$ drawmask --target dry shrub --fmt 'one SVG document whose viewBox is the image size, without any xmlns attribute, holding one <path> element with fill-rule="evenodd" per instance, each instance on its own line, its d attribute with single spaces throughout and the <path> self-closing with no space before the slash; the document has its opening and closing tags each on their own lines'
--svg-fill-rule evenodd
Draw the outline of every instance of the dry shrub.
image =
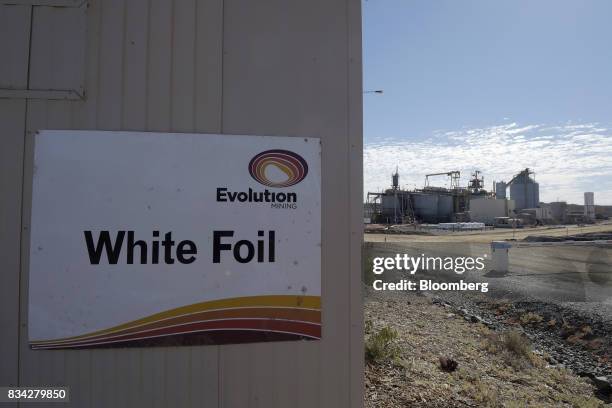
<svg viewBox="0 0 612 408">
<path fill-rule="evenodd" d="M 479 406 L 490 407 L 498 407 L 499 405 L 498 398 L 499 400 L 499 395 L 497 391 L 492 387 L 482 382 L 478 381 L 472 391 L 472 397 L 475 401 L 479 403 Z"/>
<path fill-rule="evenodd" d="M 521 333 L 515 330 L 511 330 L 513 331 L 506 332 L 502 334 L 502 343 L 505 349 L 509 351 L 519 357 L 529 357 L 531 353 L 531 345 L 528 339 Z"/>
<path fill-rule="evenodd" d="M 506 313 L 512 308 L 512 304 L 507 302 L 508 301 L 502 301 L 504 302 L 499 302 L 496 306 L 495 310 L 495 314 L 499 316 L 500 315 L 502 315 Z"/>
<path fill-rule="evenodd" d="M 571 344 L 579 344 L 583 345 L 588 346 L 588 340 L 593 338 L 593 332 L 591 326 L 586 325 L 577 330 L 572 334 L 567 337 L 566 341 Z"/>
<path fill-rule="evenodd" d="M 368 363 L 377 363 L 385 361 L 389 361 L 393 362 L 399 360 L 400 349 L 396 341 L 398 337 L 397 331 L 390 327 L 386 326 L 376 332 L 372 333 L 367 339 L 365 343 L 365 358 Z"/>
<path fill-rule="evenodd" d="M 543 321 L 543 317 L 538 314 L 531 312 L 526 313 L 520 316 L 520 321 L 522 325 L 527 326 L 532 325 L 536 325 L 542 322 Z"/>
<path fill-rule="evenodd" d="M 573 345 L 579 344 L 583 344 L 582 335 L 580 334 L 575 334 L 570 336 L 565 340 L 570 344 Z"/>
<path fill-rule="evenodd" d="M 572 335 L 576 332 L 576 328 L 570 324 L 566 322 L 564 322 L 561 328 L 560 335 L 563 339 L 566 339 Z"/>
<path fill-rule="evenodd" d="M 569 384 L 571 379 L 569 374 L 567 370 L 563 368 L 551 368 L 548 372 L 551 378 L 554 382 L 554 384 L 565 385 Z"/>
<path fill-rule="evenodd" d="M 496 333 L 491 333 L 488 337 L 485 347 L 488 352 L 498 354 L 502 356 L 506 364 L 511 366 L 516 369 L 522 369 L 534 366 L 539 366 L 543 365 L 542 359 L 533 353 L 529 340 L 520 331 L 512 330 L 500 334 Z"/>
<path fill-rule="evenodd" d="M 477 402 L 479 407 L 499 407 L 499 394 L 495 388 L 481 381 L 477 380 L 472 383 L 470 382 L 465 382 L 461 385 L 461 389 L 460 393 L 472 399 Z"/>
<path fill-rule="evenodd" d="M 586 397 L 578 395 L 568 393 L 564 393 L 559 395 L 559 399 L 569 404 L 573 407 L 586 408 L 600 408 L 606 406 L 602 404 L 602 401 L 594 397 Z"/>
<path fill-rule="evenodd" d="M 604 344 L 603 340 L 599 338 L 597 338 L 587 342 L 585 346 L 589 349 L 592 350 L 598 350 L 602 348 Z"/>
</svg>

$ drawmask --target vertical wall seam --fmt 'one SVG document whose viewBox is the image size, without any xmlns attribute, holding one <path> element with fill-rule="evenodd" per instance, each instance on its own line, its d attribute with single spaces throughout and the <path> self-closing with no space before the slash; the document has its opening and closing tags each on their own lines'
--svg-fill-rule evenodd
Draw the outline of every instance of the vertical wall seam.
<svg viewBox="0 0 612 408">
<path fill-rule="evenodd" d="M 149 130 L 149 97 L 150 57 L 150 45 L 151 41 L 150 37 L 151 33 L 151 0 L 147 0 L 147 16 L 146 41 L 147 41 L 145 50 L 146 54 L 145 58 L 146 62 L 145 67 L 145 125 L 145 130 Z"/>
<path fill-rule="evenodd" d="M 197 118 L 196 120 L 197 112 L 197 95 L 198 91 L 197 82 L 197 55 L 198 33 L 198 1 L 196 0 L 194 2 L 193 19 L 194 26 L 193 35 L 193 64 L 192 87 L 192 115 L 191 132 L 197 132 Z"/>
<path fill-rule="evenodd" d="M 96 6 L 97 14 L 98 12 L 97 18 L 95 38 L 95 45 L 97 48 L 95 51 L 96 58 L 95 63 L 96 64 L 91 67 L 95 66 L 95 103 L 93 111 L 95 116 L 93 123 L 95 129 L 98 129 L 99 111 L 98 111 L 100 103 L 100 74 L 101 70 L 100 67 L 101 39 L 102 21 L 101 4 L 99 0 Z M 88 127 L 92 125 L 88 120 Z M 90 359 L 90 366 L 91 364 L 91 357 Z"/>
<path fill-rule="evenodd" d="M 121 72 L 121 93 L 122 97 L 121 100 L 120 123 L 120 130 L 125 129 L 125 107 L 126 91 L 125 80 L 127 67 L 126 60 L 126 53 L 127 31 L 127 18 L 128 0 L 124 0 L 123 7 L 123 21 L 122 28 L 123 26 L 122 41 L 122 59 L 121 63 L 122 67 Z"/>
<path fill-rule="evenodd" d="M 21 330 L 22 308 L 21 306 L 22 284 L 22 279 L 25 279 L 23 268 L 23 258 L 24 252 L 23 247 L 24 215 L 23 206 L 24 200 L 26 155 L 28 131 L 28 113 L 29 101 L 24 98 L 24 127 L 23 134 L 21 187 L 20 214 L 19 247 L 18 270 L 18 277 L 17 282 L 18 296 L 17 298 L 18 302 L 17 309 L 18 309 L 17 326 L 17 386 L 21 386 L 21 343 L 22 339 Z"/>
<path fill-rule="evenodd" d="M 193 404 L 193 391 L 192 384 L 193 384 L 192 380 L 193 372 L 192 374 L 193 347 L 189 347 L 188 350 L 188 365 L 187 370 L 188 376 L 187 385 L 188 383 L 187 389 L 188 387 L 187 400 L 187 406 L 192 408 Z"/>
<path fill-rule="evenodd" d="M 144 388 L 143 372 L 142 368 L 143 360 L 143 349 L 139 349 L 138 354 L 138 387 L 139 393 L 142 393 Z"/>
<path fill-rule="evenodd" d="M 224 79 L 225 57 L 225 23 L 226 19 L 225 10 L 225 0 L 221 0 L 221 42 L 220 69 L 221 73 L 220 84 L 221 82 L 220 91 L 220 98 L 219 123 L 220 133 L 223 134 L 224 132 L 224 95 L 225 83 Z"/>
<path fill-rule="evenodd" d="M 217 349 L 217 406 L 218 408 L 222 408 L 223 404 L 222 389 L 222 379 L 221 374 L 222 376 L 221 355 L 221 347 L 219 346 L 215 346 Z"/>
<path fill-rule="evenodd" d="M 348 205 L 348 260 L 347 264 L 348 270 L 348 325 L 347 329 L 348 335 L 348 351 L 347 400 L 351 405 L 352 395 L 352 374 L 353 363 L 352 359 L 354 343 L 352 333 L 352 309 L 353 305 L 352 282 L 352 263 L 351 263 L 353 251 L 352 229 L 353 215 L 352 193 L 353 187 L 351 177 L 351 173 L 352 163 L 351 158 L 352 154 L 351 149 L 351 120 L 350 116 L 351 110 L 351 44 L 350 37 L 351 33 L 350 20 L 350 0 L 345 0 L 346 38 L 346 133 L 347 143 L 346 148 L 347 153 L 348 187 L 348 196 L 349 200 Z"/>
<path fill-rule="evenodd" d="M 17 303 L 17 367 L 17 385 L 21 386 L 21 359 L 22 355 L 21 348 L 22 337 L 21 333 L 22 313 L 21 301 L 22 291 L 22 279 L 25 279 L 23 269 L 23 257 L 24 253 L 23 246 L 24 215 L 23 206 L 24 200 L 26 155 L 28 132 L 28 113 L 29 101 L 24 98 L 24 116 L 23 121 L 24 125 L 23 134 L 22 161 L 21 187 L 20 214 L 19 247 L 17 290 L 18 290 Z M 30 6 L 30 26 L 28 44 L 28 55 L 27 68 L 26 89 L 29 89 L 32 45 L 33 28 L 34 6 Z"/>
<path fill-rule="evenodd" d="M 174 50 L 175 46 L 174 42 L 175 36 L 175 28 L 176 6 L 176 1 L 172 0 L 171 5 L 171 13 L 170 36 L 170 55 L 169 86 L 169 129 L 166 130 L 173 132 L 175 130 L 174 117 L 174 99 L 173 95 L 174 81 L 174 67 L 175 63 L 174 56 Z"/>
<path fill-rule="evenodd" d="M 34 5 L 30 6 L 30 26 L 28 44 L 28 59 L 27 72 L 26 85 L 26 89 L 29 89 L 30 85 L 30 77 L 31 63 L 32 45 L 33 27 L 34 9 Z"/>
<path fill-rule="evenodd" d="M 103 1 L 101 0 L 98 3 L 98 21 L 97 44 L 97 58 L 96 65 L 97 63 L 96 82 L 96 101 L 95 116 L 96 114 L 95 123 L 95 128 L 99 129 L 100 103 L 99 104 L 100 94 L 100 81 L 101 71 L 100 66 L 102 65 L 101 56 L 101 40 L 102 42 L 101 30 L 103 30 Z"/>
<path fill-rule="evenodd" d="M 168 349 L 164 347 L 162 351 L 163 355 L 163 371 L 162 369 L 163 375 L 163 402 L 165 403 L 162 405 L 166 407 L 171 405 L 168 404 L 168 383 L 167 385 L 168 377 Z M 173 8 L 174 6 L 174 0 L 172 6 Z"/>
<path fill-rule="evenodd" d="M 364 338 L 361 329 L 363 316 L 360 320 L 353 320 L 359 313 L 353 313 L 353 308 L 363 311 L 361 293 L 356 290 L 361 288 L 360 259 L 358 264 L 353 258 L 361 255 L 361 241 L 363 236 L 358 227 L 361 223 L 361 207 L 363 179 L 362 172 L 352 173 L 354 164 L 362 163 L 363 157 L 362 145 L 363 141 L 362 126 L 362 76 L 361 65 L 362 61 L 361 26 L 361 4 L 353 0 L 346 0 L 347 36 L 347 124 L 348 136 L 347 145 L 349 172 L 349 236 L 349 328 L 349 370 L 348 399 L 350 406 L 363 406 L 363 395 L 361 390 L 363 386 L 363 366 L 359 361 L 363 346 L 359 347 Z M 355 338 L 353 329 L 354 325 L 359 325 L 359 336 Z M 352 196 L 360 191 L 359 198 Z M 362 140 L 352 140 L 358 137 Z"/>
<path fill-rule="evenodd" d="M 220 84 L 218 97 L 219 101 L 218 124 L 219 131 L 222 135 L 224 132 L 224 95 L 225 83 L 224 79 L 225 59 L 225 21 L 226 17 L 225 4 L 225 0 L 219 0 L 221 4 L 221 20 L 220 35 L 221 39 L 219 60 L 220 68 Z M 221 358 L 221 346 L 217 346 L 217 404 L 218 408 L 222 408 L 224 404 L 223 397 L 223 370 Z"/>
</svg>

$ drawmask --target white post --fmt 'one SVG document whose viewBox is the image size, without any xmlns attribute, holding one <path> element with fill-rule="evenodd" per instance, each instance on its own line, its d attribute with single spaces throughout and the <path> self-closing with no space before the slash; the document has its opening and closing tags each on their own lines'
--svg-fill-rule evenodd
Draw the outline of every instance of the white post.
<svg viewBox="0 0 612 408">
<path fill-rule="evenodd" d="M 509 249 L 511 248 L 511 244 L 507 242 L 503 241 L 493 241 L 491 244 L 492 265 L 491 270 L 497 272 L 503 273 L 508 272 L 509 266 Z"/>
</svg>

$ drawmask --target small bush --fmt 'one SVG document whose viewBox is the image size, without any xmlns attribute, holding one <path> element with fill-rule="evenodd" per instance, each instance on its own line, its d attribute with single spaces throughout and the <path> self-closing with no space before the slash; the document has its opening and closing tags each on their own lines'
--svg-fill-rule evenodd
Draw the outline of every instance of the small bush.
<svg viewBox="0 0 612 408">
<path fill-rule="evenodd" d="M 574 407 L 587 408 L 599 408 L 604 406 L 601 401 L 594 397 L 589 398 L 566 393 L 560 394 L 560 399 L 570 404 Z"/>
<path fill-rule="evenodd" d="M 567 337 L 566 341 L 571 344 L 579 344 L 587 346 L 589 342 L 588 340 L 594 338 L 592 328 L 587 325 L 582 327 L 576 331 L 568 337 Z"/>
<path fill-rule="evenodd" d="M 531 346 L 529 340 L 522 334 L 515 330 L 507 332 L 502 335 L 502 343 L 506 349 L 518 357 L 522 357 L 529 358 L 531 354 Z"/>
<path fill-rule="evenodd" d="M 506 364 L 511 366 L 516 369 L 522 369 L 531 366 L 539 366 L 543 364 L 542 359 L 535 355 L 532 351 L 530 342 L 523 334 L 516 330 L 512 330 L 501 334 L 495 333 L 491 333 L 488 337 L 487 342 L 485 347 L 487 351 L 497 354 L 501 354 Z"/>
<path fill-rule="evenodd" d="M 554 383 L 554 384 L 559 385 L 566 385 L 570 383 L 570 376 L 567 370 L 562 368 L 553 368 L 548 371 L 548 372 Z"/>
<path fill-rule="evenodd" d="M 365 358 L 368 363 L 375 363 L 385 361 L 394 361 L 398 359 L 400 352 L 399 347 L 396 342 L 398 335 L 397 331 L 387 326 L 375 332 L 368 337 L 365 343 Z"/>
<path fill-rule="evenodd" d="M 522 325 L 527 326 L 532 325 L 536 325 L 542 322 L 543 321 L 543 317 L 535 313 L 529 312 L 520 316 L 520 321 Z"/>
<path fill-rule="evenodd" d="M 499 407 L 498 396 L 498 392 L 491 386 L 479 381 L 475 386 L 473 396 L 474 400 L 480 404 L 480 406 L 491 407 Z"/>
<path fill-rule="evenodd" d="M 560 335 L 563 339 L 566 339 L 576 333 L 576 328 L 570 324 L 566 322 L 564 322 L 561 328 Z"/>
<path fill-rule="evenodd" d="M 461 388 L 460 393 L 472 399 L 477 402 L 479 407 L 500 407 L 499 394 L 497 390 L 491 386 L 477 379 L 461 382 Z"/>
<path fill-rule="evenodd" d="M 496 305 L 495 314 L 499 316 L 500 315 L 506 314 L 512 307 L 512 304 L 510 303 L 504 302 L 500 302 Z"/>
<path fill-rule="evenodd" d="M 595 338 L 595 339 L 588 341 L 585 345 L 588 349 L 593 350 L 598 350 L 602 348 L 604 344 L 604 342 L 603 340 L 599 338 Z"/>
</svg>

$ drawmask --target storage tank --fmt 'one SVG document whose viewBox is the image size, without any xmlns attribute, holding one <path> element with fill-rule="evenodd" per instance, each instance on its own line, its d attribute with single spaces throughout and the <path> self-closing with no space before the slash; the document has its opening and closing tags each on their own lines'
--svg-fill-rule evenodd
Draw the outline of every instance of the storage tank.
<svg viewBox="0 0 612 408">
<path fill-rule="evenodd" d="M 592 192 L 585 192 L 584 195 L 584 213 L 585 217 L 591 220 L 595 220 L 595 210 L 594 193 Z"/>
<path fill-rule="evenodd" d="M 413 204 L 415 217 L 423 222 L 432 223 L 438 222 L 438 201 L 439 195 L 435 194 L 420 193 L 412 194 Z"/>
<path fill-rule="evenodd" d="M 437 210 L 438 208 L 437 214 L 438 222 L 449 222 L 452 220 L 453 210 L 453 195 L 438 195 L 438 205 Z"/>
<path fill-rule="evenodd" d="M 398 195 L 392 192 L 382 196 L 382 211 L 385 221 L 394 223 L 397 222 L 397 217 L 399 217 L 401 213 L 400 201 Z"/>
<path fill-rule="evenodd" d="M 539 184 L 530 176 L 531 172 L 527 168 L 514 178 L 510 188 L 510 196 L 515 202 L 516 210 L 520 210 L 526 208 L 536 208 L 539 204 Z"/>
<path fill-rule="evenodd" d="M 506 197 L 506 190 L 507 184 L 504 182 L 497 182 L 495 185 L 495 192 L 496 198 L 501 199 L 505 199 Z"/>
</svg>

